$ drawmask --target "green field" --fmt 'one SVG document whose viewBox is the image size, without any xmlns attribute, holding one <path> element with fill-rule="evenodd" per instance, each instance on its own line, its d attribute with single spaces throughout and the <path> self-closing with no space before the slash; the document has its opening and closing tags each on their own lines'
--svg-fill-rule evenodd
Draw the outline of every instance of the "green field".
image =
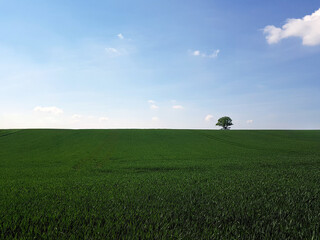
<svg viewBox="0 0 320 240">
<path fill-rule="evenodd" d="M 319 239 L 320 233 L 320 131 L 220 131 L 198 130 L 0 130 L 0 239 L 7 239 L 197 239 Z"/>
</svg>

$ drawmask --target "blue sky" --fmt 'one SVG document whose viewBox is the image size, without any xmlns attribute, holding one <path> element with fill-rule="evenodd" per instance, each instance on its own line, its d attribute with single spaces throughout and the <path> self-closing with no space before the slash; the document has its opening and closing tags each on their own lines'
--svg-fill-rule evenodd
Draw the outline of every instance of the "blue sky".
<svg viewBox="0 0 320 240">
<path fill-rule="evenodd" d="M 0 128 L 209 128 L 218 129 L 215 125 L 218 118 L 227 115 L 233 119 L 235 129 L 320 129 L 320 20 L 319 1 L 289 1 L 285 0 L 269 1 L 187 1 L 15 1 L 0 1 Z"/>
</svg>

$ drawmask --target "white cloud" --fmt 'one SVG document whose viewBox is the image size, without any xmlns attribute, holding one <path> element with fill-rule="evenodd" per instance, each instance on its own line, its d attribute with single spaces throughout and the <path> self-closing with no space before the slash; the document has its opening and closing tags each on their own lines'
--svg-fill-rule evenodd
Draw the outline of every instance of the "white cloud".
<svg viewBox="0 0 320 240">
<path fill-rule="evenodd" d="M 267 34 L 266 39 L 269 44 L 274 44 L 279 42 L 283 39 L 291 37 L 300 37 L 302 40 L 302 44 L 312 46 L 320 44 L 320 8 L 312 14 L 311 15 L 307 15 L 301 19 L 288 19 L 286 23 L 280 28 L 276 27 L 272 25 L 269 25 L 264 28 L 264 34 Z"/>
<path fill-rule="evenodd" d="M 99 120 L 101 122 L 108 121 L 110 119 L 107 117 L 100 117 Z"/>
<path fill-rule="evenodd" d="M 51 114 L 58 115 L 63 114 L 63 110 L 57 107 L 53 106 L 49 107 L 44 107 L 38 106 L 34 108 L 33 111 L 36 112 L 50 113 Z"/>
<path fill-rule="evenodd" d="M 172 108 L 175 109 L 184 109 L 184 107 L 180 105 L 173 105 Z"/>
<path fill-rule="evenodd" d="M 152 117 L 152 121 L 159 121 L 159 118 L 157 117 Z"/>
<path fill-rule="evenodd" d="M 124 36 L 120 33 L 117 35 L 119 39 L 124 39 Z"/>
<path fill-rule="evenodd" d="M 152 109 L 158 109 L 159 107 L 157 105 L 153 104 L 149 107 Z"/>
<path fill-rule="evenodd" d="M 156 102 L 152 100 L 148 100 L 148 103 L 153 104 Z"/>
<path fill-rule="evenodd" d="M 248 124 L 252 124 L 253 122 L 253 120 L 247 120 L 246 123 Z"/>
<path fill-rule="evenodd" d="M 281 29 L 271 25 L 269 25 L 264 28 L 264 33 L 267 34 L 266 39 L 269 44 L 273 44 L 279 42 L 281 39 L 281 34 L 282 30 Z"/>
<path fill-rule="evenodd" d="M 195 56 L 199 56 L 200 55 L 200 51 L 198 50 L 194 51 L 192 54 Z"/>
<path fill-rule="evenodd" d="M 213 51 L 211 54 L 203 53 L 202 53 L 198 50 L 192 52 L 193 57 L 194 56 L 198 56 L 197 57 L 199 56 L 205 58 L 214 58 L 218 57 L 218 55 L 220 52 L 220 50 L 218 49 L 214 50 Z"/>
<path fill-rule="evenodd" d="M 205 121 L 209 121 L 208 122 L 212 120 L 213 120 L 213 115 L 209 114 L 205 117 Z"/>
</svg>

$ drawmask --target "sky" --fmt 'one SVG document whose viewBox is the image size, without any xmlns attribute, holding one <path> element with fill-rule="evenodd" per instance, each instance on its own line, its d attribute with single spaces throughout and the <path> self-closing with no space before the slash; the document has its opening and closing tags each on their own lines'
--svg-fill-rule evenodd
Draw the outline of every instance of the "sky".
<svg viewBox="0 0 320 240">
<path fill-rule="evenodd" d="M 220 117 L 227 116 L 233 118 L 233 129 L 320 129 L 320 2 L 312 0 L 242 0 L 201 0 L 197 1 L 185 0 L 138 1 L 110 0 L 83 1 L 0 0 L 0 129 L 15 128 L 156 128 L 219 129 L 215 124 Z"/>
</svg>

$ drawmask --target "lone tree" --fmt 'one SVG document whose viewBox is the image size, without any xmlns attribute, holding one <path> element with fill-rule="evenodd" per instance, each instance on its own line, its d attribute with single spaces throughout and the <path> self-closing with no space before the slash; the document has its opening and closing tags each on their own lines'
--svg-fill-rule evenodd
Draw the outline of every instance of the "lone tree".
<svg viewBox="0 0 320 240">
<path fill-rule="evenodd" d="M 221 117 L 216 124 L 217 126 L 221 126 L 223 130 L 229 130 L 231 125 L 233 125 L 232 120 L 230 117 L 224 116 L 225 117 Z"/>
</svg>

